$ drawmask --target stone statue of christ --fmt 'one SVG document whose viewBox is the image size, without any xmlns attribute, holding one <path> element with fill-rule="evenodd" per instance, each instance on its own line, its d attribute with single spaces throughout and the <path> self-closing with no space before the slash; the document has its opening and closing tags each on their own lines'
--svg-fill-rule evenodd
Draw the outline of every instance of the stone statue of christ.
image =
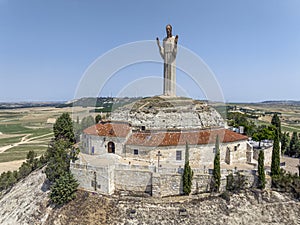
<svg viewBox="0 0 300 225">
<path fill-rule="evenodd" d="M 174 36 L 172 36 L 172 27 L 169 23 L 166 27 L 166 29 L 167 37 L 163 39 L 163 46 L 160 45 L 160 42 L 158 36 L 156 39 L 160 54 L 164 61 L 164 88 L 163 94 L 166 96 L 176 96 L 176 65 L 175 61 L 177 52 L 177 49 L 178 35 Z"/>
</svg>

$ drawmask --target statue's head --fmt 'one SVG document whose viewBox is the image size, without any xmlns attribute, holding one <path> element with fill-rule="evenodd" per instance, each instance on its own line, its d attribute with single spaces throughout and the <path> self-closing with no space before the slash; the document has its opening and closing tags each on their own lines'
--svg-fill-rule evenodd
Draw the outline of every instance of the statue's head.
<svg viewBox="0 0 300 225">
<path fill-rule="evenodd" d="M 167 37 L 172 37 L 172 27 L 169 23 L 167 26 L 166 24 L 166 29 Z"/>
</svg>

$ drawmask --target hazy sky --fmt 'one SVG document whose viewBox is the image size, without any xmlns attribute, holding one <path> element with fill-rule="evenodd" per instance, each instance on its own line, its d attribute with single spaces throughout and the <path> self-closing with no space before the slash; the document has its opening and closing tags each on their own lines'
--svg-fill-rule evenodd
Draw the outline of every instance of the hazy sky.
<svg viewBox="0 0 300 225">
<path fill-rule="evenodd" d="M 22 101 L 69 100 L 74 98 L 78 86 L 88 67 L 99 57 L 114 48 L 128 43 L 165 37 L 165 26 L 169 23 L 173 25 L 173 34 L 179 34 L 179 44 L 189 49 L 202 58 L 215 75 L 226 101 L 237 102 L 253 102 L 267 100 L 300 100 L 300 0 L 237 0 L 153 1 L 124 1 L 34 0 L 0 0 L 0 101 Z M 118 95 L 126 84 L 147 76 L 162 77 L 162 65 L 158 63 L 149 63 L 145 65 L 132 65 L 113 75 L 103 90 L 99 90 L 101 95 Z M 203 93 L 179 70 L 177 81 L 192 97 L 203 98 Z M 146 88 L 137 84 L 132 95 L 148 95 Z M 158 85 L 152 94 L 160 94 L 162 85 Z"/>
</svg>

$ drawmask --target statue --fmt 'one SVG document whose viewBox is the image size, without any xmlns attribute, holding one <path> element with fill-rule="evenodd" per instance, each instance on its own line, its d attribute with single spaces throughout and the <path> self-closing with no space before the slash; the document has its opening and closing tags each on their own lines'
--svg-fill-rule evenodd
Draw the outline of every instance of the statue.
<svg viewBox="0 0 300 225">
<path fill-rule="evenodd" d="M 172 27 L 169 23 L 166 27 L 166 29 L 167 37 L 163 39 L 163 48 L 160 44 L 159 38 L 157 37 L 156 39 L 160 54 L 164 61 L 164 90 L 163 92 L 165 96 L 176 96 L 176 67 L 175 60 L 177 52 L 177 48 L 178 36 L 177 34 L 176 37 L 172 36 Z"/>
</svg>

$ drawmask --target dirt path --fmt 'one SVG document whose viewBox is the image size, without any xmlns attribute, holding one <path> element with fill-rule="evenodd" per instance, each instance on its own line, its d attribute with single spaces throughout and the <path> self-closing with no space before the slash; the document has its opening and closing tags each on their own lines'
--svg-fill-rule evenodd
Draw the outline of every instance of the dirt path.
<svg viewBox="0 0 300 225">
<path fill-rule="evenodd" d="M 10 170 L 11 171 L 18 170 L 18 169 L 22 164 L 25 160 L 19 160 L 15 161 L 5 162 L 0 163 L 0 174 L 4 172 L 6 172 Z"/>
<path fill-rule="evenodd" d="M 39 138 L 45 137 L 51 135 L 53 135 L 53 133 L 49 133 L 47 134 L 46 134 L 30 138 L 27 138 L 32 134 L 28 134 L 23 137 L 22 137 L 21 141 L 16 143 L 1 147 L 0 148 L 0 153 L 2 153 L 11 148 L 21 145 L 21 144 L 30 143 Z"/>
</svg>

